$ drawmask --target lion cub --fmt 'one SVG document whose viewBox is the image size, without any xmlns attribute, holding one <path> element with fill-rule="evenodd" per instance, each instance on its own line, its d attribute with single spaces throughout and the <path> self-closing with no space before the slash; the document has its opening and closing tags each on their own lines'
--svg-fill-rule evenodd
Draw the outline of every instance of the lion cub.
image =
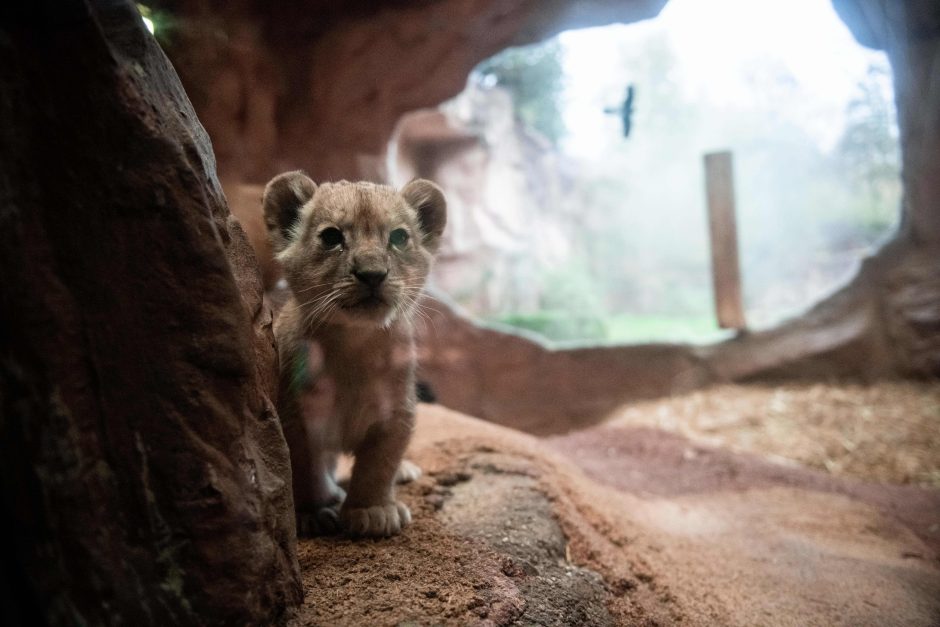
<svg viewBox="0 0 940 627">
<path fill-rule="evenodd" d="M 265 188 L 262 202 L 269 235 L 292 295 L 274 324 L 280 361 L 279 411 L 290 452 L 295 506 L 301 534 L 322 534 L 344 529 L 354 535 L 383 536 L 395 535 L 412 520 L 408 508 L 394 497 L 394 481 L 413 428 L 415 403 L 413 315 L 446 221 L 446 203 L 440 188 L 427 180 L 415 180 L 397 191 L 388 186 L 344 181 L 317 185 L 300 171 L 277 175 Z M 355 457 L 347 496 L 335 481 L 336 455 L 344 451 Z"/>
</svg>

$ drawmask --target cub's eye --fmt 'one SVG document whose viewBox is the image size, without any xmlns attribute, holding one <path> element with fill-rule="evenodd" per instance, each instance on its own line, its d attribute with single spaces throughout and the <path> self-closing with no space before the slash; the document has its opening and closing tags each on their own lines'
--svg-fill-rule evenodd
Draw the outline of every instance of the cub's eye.
<svg viewBox="0 0 940 627">
<path fill-rule="evenodd" d="M 389 243 L 396 248 L 401 248 L 405 246 L 408 241 L 409 236 L 406 230 L 401 228 L 391 231 L 389 238 Z"/>
<path fill-rule="evenodd" d="M 325 249 L 332 249 L 338 246 L 342 246 L 344 243 L 344 237 L 342 233 L 339 229 L 333 227 L 329 227 L 320 232 L 319 236 Z"/>
</svg>

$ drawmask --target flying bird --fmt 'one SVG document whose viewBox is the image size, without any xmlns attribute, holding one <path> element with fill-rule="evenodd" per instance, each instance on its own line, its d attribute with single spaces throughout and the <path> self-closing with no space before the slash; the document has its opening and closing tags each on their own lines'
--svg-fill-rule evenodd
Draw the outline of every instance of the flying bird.
<svg viewBox="0 0 940 627">
<path fill-rule="evenodd" d="M 630 134 L 632 126 L 633 105 L 635 94 L 635 88 L 633 84 L 629 84 L 626 88 L 625 96 L 622 104 L 618 107 L 606 107 L 603 112 L 610 114 L 617 114 L 621 115 L 623 134 L 623 138 L 628 138 Z"/>
</svg>

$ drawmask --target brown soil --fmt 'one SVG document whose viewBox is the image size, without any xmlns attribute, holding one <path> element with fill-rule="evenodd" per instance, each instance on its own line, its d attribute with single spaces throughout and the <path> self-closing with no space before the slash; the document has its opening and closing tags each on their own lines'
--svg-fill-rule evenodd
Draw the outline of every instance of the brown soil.
<svg viewBox="0 0 940 627">
<path fill-rule="evenodd" d="M 870 386 L 817 384 L 774 387 L 761 385 L 726 385 L 662 401 L 638 403 L 624 408 L 609 423 L 616 426 L 647 426 L 681 434 L 695 441 L 736 451 L 788 459 L 836 475 L 851 476 L 878 482 L 940 486 L 940 383 L 893 382 Z"/>
<path fill-rule="evenodd" d="M 940 566 L 937 537 L 940 526 L 940 490 L 919 487 L 875 485 L 709 447 L 659 430 L 612 424 L 545 441 L 432 406 L 422 406 L 410 456 L 426 470 L 423 479 L 401 489 L 402 498 L 411 506 L 416 521 L 397 539 L 357 542 L 342 538 L 305 540 L 299 546 L 307 599 L 297 622 L 306 625 L 605 625 L 940 625 Z"/>
</svg>

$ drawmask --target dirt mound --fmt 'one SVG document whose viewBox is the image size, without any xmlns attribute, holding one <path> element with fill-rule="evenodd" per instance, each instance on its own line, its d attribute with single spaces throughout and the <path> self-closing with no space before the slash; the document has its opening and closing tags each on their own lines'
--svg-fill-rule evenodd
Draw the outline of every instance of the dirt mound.
<svg viewBox="0 0 940 627">
<path fill-rule="evenodd" d="M 544 441 L 438 408 L 422 405 L 411 457 L 426 469 L 424 478 L 400 490 L 415 514 L 415 521 L 402 537 L 376 541 L 337 539 L 303 540 L 299 547 L 307 597 L 298 624 L 358 625 L 362 624 L 545 625 L 594 624 L 788 625 L 936 625 L 940 619 L 940 566 L 936 552 L 901 520 L 847 489 L 819 489 L 800 474 L 778 481 L 758 466 L 726 460 L 727 477 L 738 476 L 740 483 L 718 481 L 702 467 L 684 465 L 685 450 L 697 446 L 661 432 L 648 432 L 646 450 L 677 450 L 678 457 L 646 457 L 623 444 L 637 435 L 627 430 L 603 428 Z M 644 468 L 671 467 L 684 484 L 659 469 L 640 477 Z M 936 493 L 927 490 L 927 510 L 936 505 Z M 750 483 L 739 478 L 753 472 L 764 478 Z M 910 494 L 901 491 L 891 497 L 905 503 Z M 652 445 L 658 433 L 665 443 L 658 448 Z M 695 476 L 702 476 L 704 486 L 695 488 Z"/>
</svg>

